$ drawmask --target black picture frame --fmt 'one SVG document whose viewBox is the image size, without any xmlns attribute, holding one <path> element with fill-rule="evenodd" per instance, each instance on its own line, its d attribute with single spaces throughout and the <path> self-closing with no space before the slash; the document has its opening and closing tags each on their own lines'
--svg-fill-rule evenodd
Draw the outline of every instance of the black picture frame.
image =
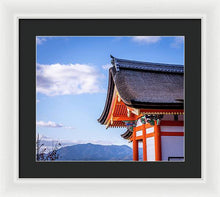
<svg viewBox="0 0 220 197">
<path fill-rule="evenodd" d="M 201 178 L 201 19 L 19 19 L 19 178 Z M 36 40 L 35 36 L 65 36 L 71 36 L 131 36 L 136 35 L 185 36 L 185 162 L 35 162 L 36 113 Z"/>
</svg>

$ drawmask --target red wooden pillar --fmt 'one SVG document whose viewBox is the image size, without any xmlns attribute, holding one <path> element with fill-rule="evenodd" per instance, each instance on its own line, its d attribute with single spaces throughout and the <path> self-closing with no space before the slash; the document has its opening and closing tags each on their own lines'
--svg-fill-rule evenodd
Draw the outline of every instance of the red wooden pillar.
<svg viewBox="0 0 220 197">
<path fill-rule="evenodd" d="M 146 132 L 145 125 L 142 125 L 143 139 L 143 161 L 147 161 L 147 153 L 146 140 Z"/>
<path fill-rule="evenodd" d="M 161 136 L 160 127 L 161 126 L 157 125 L 157 121 L 155 121 L 154 131 L 155 135 L 155 161 L 161 161 Z"/>
<path fill-rule="evenodd" d="M 138 140 L 136 140 L 136 130 L 134 127 L 133 134 L 133 161 L 138 161 L 139 157 L 138 159 Z"/>
</svg>

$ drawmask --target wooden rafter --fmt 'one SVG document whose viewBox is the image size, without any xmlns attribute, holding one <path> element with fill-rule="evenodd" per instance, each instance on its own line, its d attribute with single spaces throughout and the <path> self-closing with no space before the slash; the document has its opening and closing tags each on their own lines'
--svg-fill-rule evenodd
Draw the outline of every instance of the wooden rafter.
<svg viewBox="0 0 220 197">
<path fill-rule="evenodd" d="M 105 122 L 106 126 L 106 128 L 111 127 L 124 127 L 123 121 L 132 121 L 136 120 L 142 116 L 146 114 L 178 114 L 176 115 L 184 114 L 184 110 L 175 109 L 177 110 L 170 109 L 172 110 L 166 109 L 161 110 L 157 109 L 138 109 L 126 106 L 119 95 L 117 91 L 117 89 L 115 89 L 111 105 L 110 111 L 107 118 Z"/>
</svg>

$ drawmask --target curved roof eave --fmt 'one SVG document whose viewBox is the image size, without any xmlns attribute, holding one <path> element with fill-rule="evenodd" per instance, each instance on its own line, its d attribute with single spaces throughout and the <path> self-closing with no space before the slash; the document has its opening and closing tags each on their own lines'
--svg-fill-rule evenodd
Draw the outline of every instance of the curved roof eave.
<svg viewBox="0 0 220 197">
<path fill-rule="evenodd" d="M 105 104 L 104 109 L 101 115 L 98 120 L 98 122 L 102 123 L 100 124 L 104 124 L 104 123 L 108 115 L 111 105 L 113 94 L 115 86 L 112 75 L 112 68 L 110 68 L 109 71 L 108 87 L 108 90 Z"/>
</svg>

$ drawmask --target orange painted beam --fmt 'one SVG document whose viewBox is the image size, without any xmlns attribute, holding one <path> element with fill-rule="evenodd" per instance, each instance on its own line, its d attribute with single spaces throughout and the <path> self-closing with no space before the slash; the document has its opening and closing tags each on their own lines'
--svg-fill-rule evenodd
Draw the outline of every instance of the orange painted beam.
<svg viewBox="0 0 220 197">
<path fill-rule="evenodd" d="M 113 99 L 112 100 L 110 110 L 106 120 L 107 123 L 111 118 L 112 113 L 113 115 L 114 110 L 112 109 L 114 109 L 117 102 L 117 93 L 114 91 Z"/>
<path fill-rule="evenodd" d="M 133 161 L 138 161 L 139 160 L 138 155 L 138 140 L 136 140 L 136 133 L 134 130 L 133 135 Z"/>
<path fill-rule="evenodd" d="M 148 123 L 146 124 L 144 124 L 144 128 L 146 129 L 154 127 L 155 126 L 153 126 Z M 136 130 L 134 131 L 139 131 L 143 129 L 143 125 L 133 128 Z"/>
<path fill-rule="evenodd" d="M 150 134 L 146 134 L 145 138 L 155 137 L 154 136 L 156 135 L 153 133 L 148 133 Z M 143 136 L 144 135 L 140 136 L 138 136 L 137 135 L 136 140 L 143 140 L 144 139 Z"/>
<path fill-rule="evenodd" d="M 114 117 L 113 115 L 113 121 L 134 121 L 137 119 L 132 117 L 126 117 L 128 116 L 124 117 L 126 116 L 120 116 Z"/>
<path fill-rule="evenodd" d="M 184 136 L 184 132 L 161 132 L 161 136 Z"/>
<path fill-rule="evenodd" d="M 160 135 L 163 136 L 184 136 L 184 132 L 160 132 Z M 153 133 L 149 133 L 145 135 L 145 137 L 144 136 L 144 135 L 138 136 L 137 135 L 136 140 L 144 140 L 142 139 L 147 138 L 154 137 L 155 135 L 154 131 Z M 130 140 L 133 140 L 131 137 Z"/>
<path fill-rule="evenodd" d="M 154 132 L 155 136 L 154 140 L 155 138 L 155 161 L 161 161 L 161 137 L 160 126 L 156 124 L 158 123 L 155 121 Z"/>
<path fill-rule="evenodd" d="M 134 132 L 138 130 L 136 128 L 138 127 L 134 127 L 133 129 L 133 133 Z"/>
<path fill-rule="evenodd" d="M 142 130 L 142 126 L 137 126 L 139 127 L 135 127 L 134 126 L 133 131 L 138 131 Z"/>
<path fill-rule="evenodd" d="M 145 127 L 146 129 L 154 127 L 153 125 L 150 125 L 150 123 L 145 124 Z"/>
<path fill-rule="evenodd" d="M 131 111 L 135 110 L 131 107 L 127 106 L 127 108 Z"/>
<path fill-rule="evenodd" d="M 154 132 L 146 134 L 146 138 L 153 137 L 155 136 L 155 133 Z"/>
<path fill-rule="evenodd" d="M 138 161 L 139 160 L 138 155 L 138 140 L 133 140 L 133 161 Z"/>
<path fill-rule="evenodd" d="M 138 136 L 137 135 L 136 140 L 143 140 L 143 136 Z"/>
<path fill-rule="evenodd" d="M 118 100 L 116 105 L 125 105 L 125 103 L 121 100 L 119 103 Z"/>
<path fill-rule="evenodd" d="M 184 132 L 160 132 L 160 135 L 163 136 L 184 136 Z M 145 135 L 145 138 L 154 137 L 155 135 L 154 131 L 153 133 L 149 133 Z M 138 136 L 137 135 L 136 140 L 143 140 L 144 138 L 143 134 L 142 136 Z M 130 140 L 133 140 L 131 137 Z"/>
</svg>

